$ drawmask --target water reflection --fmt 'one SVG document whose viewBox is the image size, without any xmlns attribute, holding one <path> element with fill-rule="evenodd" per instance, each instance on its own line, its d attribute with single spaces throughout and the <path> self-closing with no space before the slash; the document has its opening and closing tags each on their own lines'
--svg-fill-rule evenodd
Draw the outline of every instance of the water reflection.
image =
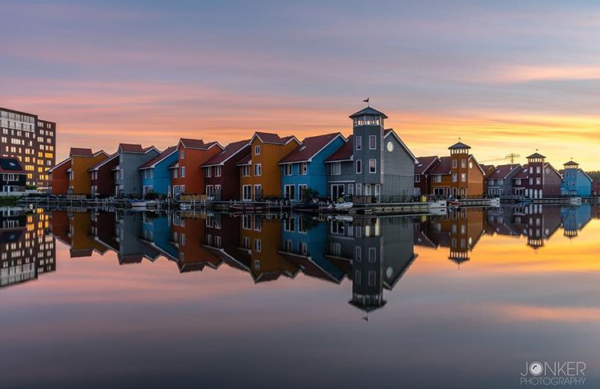
<svg viewBox="0 0 600 389">
<path fill-rule="evenodd" d="M 155 261 L 161 256 L 175 263 L 181 273 L 218 269 L 222 264 L 247 273 L 256 284 L 275 281 L 282 277 L 294 279 L 299 273 L 328 283 L 339 284 L 347 277 L 353 283 L 350 304 L 366 312 L 385 306 L 384 290 L 392 290 L 416 259 L 415 246 L 448 250 L 448 259 L 459 267 L 469 260 L 482 236 L 524 237 L 527 245 L 538 251 L 562 228 L 564 237 L 575 239 L 592 218 L 600 216 L 597 205 L 584 204 L 580 206 L 550 206 L 532 205 L 491 209 L 459 209 L 443 217 L 348 217 L 321 219 L 310 217 L 282 215 L 238 215 L 190 213 L 159 214 L 146 212 L 118 212 L 71 210 L 36 211 L 27 213 L 18 209 L 3 209 L 1 215 L 0 243 L 2 250 L 2 287 L 35 279 L 41 273 L 56 271 L 54 237 L 69 247 L 70 258 L 91 257 L 94 252 L 102 255 L 108 251 L 115 252 L 120 265 L 140 264 L 143 260 Z"/>
</svg>

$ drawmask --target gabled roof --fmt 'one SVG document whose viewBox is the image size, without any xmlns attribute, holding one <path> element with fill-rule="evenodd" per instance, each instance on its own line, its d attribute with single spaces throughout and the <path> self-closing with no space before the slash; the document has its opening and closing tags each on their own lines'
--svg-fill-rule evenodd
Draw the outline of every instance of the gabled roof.
<svg viewBox="0 0 600 389">
<path fill-rule="evenodd" d="M 447 175 L 451 173 L 451 157 L 447 156 L 446 156 L 438 158 L 440 159 L 439 165 L 438 163 L 431 171 L 430 174 L 433 175 Z"/>
<path fill-rule="evenodd" d="M 338 132 L 339 133 L 332 133 L 318 136 L 308 137 L 302 141 L 301 145 L 281 160 L 278 164 L 286 164 L 304 162 L 311 162 L 314 157 L 323 150 L 336 139 L 340 137 L 345 141 L 345 139 L 342 134 Z"/>
<path fill-rule="evenodd" d="M 230 159 L 239 153 L 244 152 L 250 147 L 249 140 L 241 140 L 243 141 L 234 142 L 229 144 L 218 154 L 217 154 L 200 166 L 204 167 L 222 165 Z"/>
<path fill-rule="evenodd" d="M 251 164 L 251 154 L 248 154 L 248 155 L 240 160 L 237 164 L 237 166 L 246 166 Z"/>
<path fill-rule="evenodd" d="M 8 158 L 4 157 L 0 159 L 0 173 L 6 173 L 17 174 L 26 173 L 22 166 L 20 162 L 17 158 Z"/>
<path fill-rule="evenodd" d="M 496 168 L 494 165 L 492 165 L 480 164 L 481 169 L 484 171 L 486 176 L 489 176 L 495 172 Z"/>
<path fill-rule="evenodd" d="M 471 147 L 461 142 L 457 142 L 457 143 L 449 147 L 448 149 L 452 150 L 461 149 L 471 149 Z"/>
<path fill-rule="evenodd" d="M 69 156 L 71 157 L 75 156 L 92 157 L 94 154 L 91 148 L 72 148 L 71 147 Z"/>
<path fill-rule="evenodd" d="M 528 164 L 524 164 L 526 165 L 523 165 L 521 171 L 514 176 L 513 179 L 527 179 L 529 176 L 529 168 L 530 168 Z"/>
<path fill-rule="evenodd" d="M 294 136 L 288 136 L 281 138 L 278 134 L 262 132 L 255 132 L 249 143 L 252 143 L 256 137 L 263 143 L 270 144 L 278 144 L 283 145 L 288 143 L 291 141 L 295 141 L 300 145 L 300 141 Z"/>
<path fill-rule="evenodd" d="M 416 162 L 415 163 L 415 175 L 420 175 L 425 174 L 430 167 L 436 162 L 439 162 L 439 157 L 437 156 L 429 156 L 425 157 L 418 157 Z"/>
<path fill-rule="evenodd" d="M 349 161 L 353 159 L 353 142 L 354 136 L 350 135 L 347 139 L 345 144 L 343 145 L 329 157 L 324 161 L 327 163 L 345 161 Z"/>
<path fill-rule="evenodd" d="M 540 153 L 537 152 L 527 157 L 527 159 L 543 159 L 547 158 L 545 156 L 540 154 Z"/>
<path fill-rule="evenodd" d="M 381 116 L 386 119 L 388 118 L 385 114 L 371 107 L 367 107 L 349 116 L 349 118 L 352 118 L 360 116 L 368 115 L 377 116 Z"/>
<path fill-rule="evenodd" d="M 489 176 L 485 179 L 506 179 L 509 175 L 513 173 L 517 170 L 521 169 L 521 165 L 519 164 L 508 164 L 506 165 L 501 165 L 497 166 L 495 171 Z"/>
<path fill-rule="evenodd" d="M 151 159 L 139 167 L 139 170 L 149 169 L 150 168 L 154 168 L 156 164 L 162 161 L 168 157 L 173 154 L 178 150 L 176 146 L 171 146 L 165 150 L 157 156 Z"/>
<path fill-rule="evenodd" d="M 580 165 L 578 163 L 571 160 L 572 161 L 569 161 L 565 163 L 564 162 L 564 166 L 571 166 L 575 167 Z"/>
<path fill-rule="evenodd" d="M 140 144 L 128 144 L 120 143 L 118 148 L 122 151 L 128 153 L 144 153 L 145 150 L 144 150 Z"/>
<path fill-rule="evenodd" d="M 68 158 L 60 162 L 51 168 L 46 171 L 50 173 L 59 167 L 63 165 L 68 163 L 67 169 L 71 164 L 71 158 Z"/>
<path fill-rule="evenodd" d="M 118 157 L 118 152 L 115 152 L 104 160 L 91 167 L 88 171 L 96 171 L 101 167 Z"/>
<path fill-rule="evenodd" d="M 193 149 L 207 150 L 215 146 L 217 146 L 223 149 L 223 145 L 222 147 L 218 142 L 214 141 L 212 142 L 206 143 L 201 139 L 197 139 L 181 138 L 178 143 L 178 147 L 180 143 L 182 145 L 186 148 Z"/>
<path fill-rule="evenodd" d="M 384 130 L 384 139 L 390 135 L 393 135 L 405 150 L 412 158 L 415 163 L 418 160 L 406 145 L 392 128 L 388 129 Z"/>
</svg>

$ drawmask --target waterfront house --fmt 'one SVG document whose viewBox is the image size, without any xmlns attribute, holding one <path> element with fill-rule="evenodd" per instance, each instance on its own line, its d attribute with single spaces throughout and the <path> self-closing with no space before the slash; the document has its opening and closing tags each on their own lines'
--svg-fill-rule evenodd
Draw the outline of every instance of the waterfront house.
<svg viewBox="0 0 600 389">
<path fill-rule="evenodd" d="M 249 157 L 250 153 L 250 145 L 247 139 L 242 141 L 234 142 L 229 144 L 220 152 L 201 165 L 204 173 L 205 183 L 205 189 L 204 194 L 218 201 L 226 201 L 240 199 L 240 170 L 237 164 L 243 159 Z"/>
<path fill-rule="evenodd" d="M 282 181 L 281 196 L 288 200 L 300 202 L 304 200 L 305 190 L 309 189 L 317 196 L 325 196 L 327 193 L 327 170 L 324 161 L 345 144 L 346 140 L 341 133 L 332 133 L 324 135 L 308 137 L 303 140 L 301 145 L 281 160 L 280 161 Z"/>
<path fill-rule="evenodd" d="M 171 183 L 171 172 L 169 167 L 178 160 L 178 152 L 176 146 L 171 146 L 155 157 L 151 159 L 139 167 L 142 184 L 142 194 L 144 195 L 154 193 L 165 196 L 169 194 Z"/>
<path fill-rule="evenodd" d="M 17 158 L 0 157 L 0 192 L 5 193 L 22 192 L 26 190 L 27 173 Z"/>
<path fill-rule="evenodd" d="M 56 165 L 47 171 L 49 178 L 50 192 L 54 195 L 67 195 L 69 187 L 69 174 L 68 172 L 71 168 L 71 158 L 67 158 Z"/>
<path fill-rule="evenodd" d="M 240 198 L 244 201 L 259 201 L 266 198 L 277 198 L 281 197 L 281 167 L 277 164 L 301 144 L 295 136 L 287 136 L 283 138 L 276 134 L 261 132 L 256 132 L 250 140 L 250 153 L 249 157 L 243 158 L 238 164 L 240 171 Z"/>
<path fill-rule="evenodd" d="M 204 173 L 201 169 L 201 165 L 222 151 L 223 147 L 217 142 L 212 142 L 206 143 L 202 140 L 181 138 L 177 144 L 178 156 L 178 160 L 169 167 L 172 173 L 172 187 L 171 192 L 173 197 L 176 198 L 181 194 L 200 195 L 204 193 L 205 189 L 205 180 Z"/>
<path fill-rule="evenodd" d="M 549 163 L 545 161 L 546 157 L 537 152 L 527 157 L 528 163 L 522 167 L 522 170 L 514 176 L 513 192 L 517 196 L 534 199 L 537 198 L 558 198 L 561 194 L 561 186 L 562 178 L 559 172 Z"/>
<path fill-rule="evenodd" d="M 564 231 L 563 234 L 570 239 L 577 237 L 579 232 L 592 220 L 592 205 L 589 203 L 584 203 L 578 206 L 567 206 L 561 208 L 561 213 L 562 223 Z"/>
<path fill-rule="evenodd" d="M 91 167 L 88 171 L 91 177 L 91 195 L 95 197 L 110 197 L 115 196 L 115 176 L 114 169 L 116 169 L 119 164 L 119 153 L 116 152 L 102 161 Z"/>
<path fill-rule="evenodd" d="M 142 196 L 142 191 L 141 181 L 138 168 L 143 164 L 159 155 L 161 153 L 153 146 L 144 149 L 140 144 L 120 144 L 118 149 L 119 159 L 119 165 L 113 169 L 115 176 L 115 195 L 119 197 Z"/>
<path fill-rule="evenodd" d="M 441 159 L 437 156 L 427 156 L 425 157 L 418 157 L 415 166 L 414 193 L 415 196 L 427 195 L 431 194 L 431 179 L 430 175 L 434 168 L 439 165 Z"/>
<path fill-rule="evenodd" d="M 89 148 L 71 148 L 70 152 L 71 166 L 67 171 L 69 175 L 69 183 L 68 194 L 77 195 L 83 195 L 88 196 L 92 194 L 91 189 L 91 176 L 88 171 L 91 167 L 108 158 L 108 154 L 102 150 L 95 153 Z"/>
<path fill-rule="evenodd" d="M 328 194 L 331 198 L 336 199 L 349 195 L 353 196 L 354 201 L 405 201 L 412 197 L 414 192 L 414 175 L 416 158 L 393 129 L 384 129 L 385 114 L 370 107 L 368 107 L 350 116 L 353 122 L 353 133 L 346 143 L 324 161 L 328 166 Z"/>
<path fill-rule="evenodd" d="M 561 194 L 564 196 L 590 197 L 591 196 L 593 180 L 581 169 L 579 168 L 579 164 L 571 160 L 564 164 L 564 169 L 562 173 L 561 190 Z"/>
<path fill-rule="evenodd" d="M 507 165 L 498 165 L 495 169 L 486 179 L 487 194 L 496 197 L 505 198 L 513 196 L 514 193 L 513 188 L 514 182 L 513 178 L 520 172 L 522 168 L 520 164 L 509 164 Z"/>
<path fill-rule="evenodd" d="M 475 158 L 470 152 L 471 147 L 461 142 L 459 142 L 449 147 L 450 152 L 450 156 L 440 157 L 440 162 L 429 173 L 431 177 L 430 182 L 431 190 L 431 194 L 438 196 L 457 198 L 462 197 L 481 197 L 484 193 L 484 189 L 485 173 Z"/>
</svg>

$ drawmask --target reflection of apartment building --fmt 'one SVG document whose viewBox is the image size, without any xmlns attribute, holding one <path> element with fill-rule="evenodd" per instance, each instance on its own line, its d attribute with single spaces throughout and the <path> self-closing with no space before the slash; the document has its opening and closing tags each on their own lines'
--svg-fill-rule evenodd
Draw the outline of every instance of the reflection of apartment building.
<svg viewBox="0 0 600 389">
<path fill-rule="evenodd" d="M 561 184 L 562 178 L 558 171 L 549 163 L 545 161 L 545 157 L 537 152 L 527 157 L 528 163 L 522 167 L 521 171 L 513 177 L 514 183 L 514 193 L 515 195 L 533 199 L 540 198 L 548 198 L 559 197 L 561 194 Z"/>
<path fill-rule="evenodd" d="M 56 251 L 54 238 L 50 235 L 46 235 L 45 231 L 48 227 L 48 215 L 41 209 L 27 215 L 22 211 L 18 209 L 5 208 L 0 210 L 0 287 L 18 284 L 36 279 L 41 275 L 56 270 Z"/>
</svg>

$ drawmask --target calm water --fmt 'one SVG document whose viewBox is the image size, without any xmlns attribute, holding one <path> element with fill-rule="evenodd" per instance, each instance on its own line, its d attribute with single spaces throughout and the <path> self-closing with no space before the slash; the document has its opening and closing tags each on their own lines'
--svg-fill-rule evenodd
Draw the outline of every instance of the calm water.
<svg viewBox="0 0 600 389">
<path fill-rule="evenodd" d="M 192 387 L 197 388 L 385 388 L 418 387 L 503 388 L 520 387 L 519 379 L 527 361 L 585 361 L 586 387 L 600 388 L 600 209 L 586 204 L 580 207 L 533 207 L 459 211 L 442 218 L 395 217 L 321 221 L 303 217 L 210 215 L 49 211 L 24 212 L 6 209 L 1 212 L 0 245 L 2 267 L 0 297 L 0 386 L 8 388 Z"/>
</svg>

